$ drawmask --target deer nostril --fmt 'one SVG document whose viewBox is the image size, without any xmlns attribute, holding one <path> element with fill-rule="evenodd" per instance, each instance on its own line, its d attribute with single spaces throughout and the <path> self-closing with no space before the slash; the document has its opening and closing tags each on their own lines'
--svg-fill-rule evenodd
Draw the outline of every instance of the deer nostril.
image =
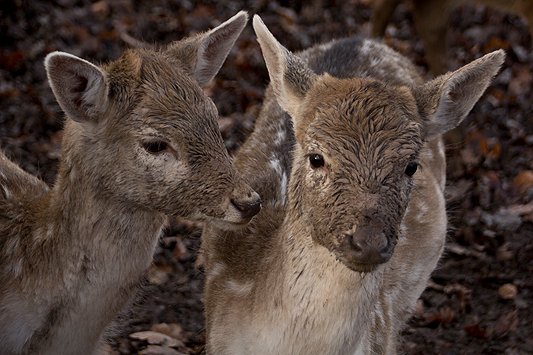
<svg viewBox="0 0 533 355">
<path fill-rule="evenodd" d="M 355 252 L 361 252 L 362 250 L 361 244 L 360 241 L 358 241 L 355 235 L 353 235 L 350 237 L 350 241 L 353 248 Z"/>
<path fill-rule="evenodd" d="M 258 196 L 257 198 L 250 200 L 243 201 L 239 201 L 232 199 L 231 198 L 231 202 L 235 207 L 235 208 L 241 212 L 243 218 L 247 219 L 252 217 L 256 215 L 261 209 L 261 200 Z"/>
</svg>

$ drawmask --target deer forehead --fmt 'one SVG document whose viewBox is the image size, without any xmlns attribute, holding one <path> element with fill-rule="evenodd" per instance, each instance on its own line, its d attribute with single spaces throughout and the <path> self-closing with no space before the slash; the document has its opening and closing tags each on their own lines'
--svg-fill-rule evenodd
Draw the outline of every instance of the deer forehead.
<svg viewBox="0 0 533 355">
<path fill-rule="evenodd" d="M 185 135 L 192 137 L 189 133 L 212 131 L 212 135 L 216 135 L 218 127 L 216 122 L 218 115 L 215 105 L 204 93 L 198 84 L 183 67 L 180 61 L 156 51 L 138 50 L 129 50 L 118 60 L 106 66 L 110 88 L 110 97 L 116 106 L 113 111 L 120 113 L 114 116 L 126 130 L 136 127 L 136 132 L 142 135 L 162 136 Z M 131 114 L 124 115 L 124 111 Z"/>
<path fill-rule="evenodd" d="M 153 100 L 155 106 L 161 106 L 161 109 L 182 108 L 190 107 L 194 109 L 209 106 L 209 109 L 215 109 L 195 79 L 191 77 L 190 71 L 186 69 L 181 61 L 164 53 L 152 50 L 128 50 L 119 59 L 105 66 L 110 86 L 110 97 L 116 101 L 133 101 L 137 103 L 143 99 L 145 104 Z"/>
<path fill-rule="evenodd" d="M 422 143 L 422 124 L 417 111 L 415 102 L 409 89 L 401 87 L 388 87 L 381 83 L 364 79 L 342 80 L 329 77 L 325 77 L 322 82 L 315 85 L 306 98 L 306 104 L 302 116 L 311 118 L 303 130 L 305 136 L 303 140 L 304 146 L 311 150 L 318 148 L 335 153 L 341 152 L 340 156 L 353 160 L 353 154 L 357 155 L 361 163 L 370 160 L 392 160 L 416 154 Z"/>
<path fill-rule="evenodd" d="M 205 94 L 199 85 L 177 61 L 169 59 L 151 56 L 143 58 L 143 63 L 141 67 L 141 86 L 145 105 L 157 111 L 170 112 L 175 115 L 180 115 L 184 118 L 195 116 L 204 116 L 209 112 L 211 120 L 216 113 L 216 109 L 213 103 Z"/>
<path fill-rule="evenodd" d="M 305 107 L 315 111 L 333 106 L 340 110 L 339 120 L 349 119 L 355 114 L 364 115 L 375 120 L 383 119 L 384 124 L 388 122 L 393 126 L 400 124 L 394 120 L 403 121 L 407 117 L 414 120 L 418 120 L 418 111 L 415 99 L 410 89 L 405 86 L 388 85 L 378 80 L 359 78 L 342 79 L 333 77 L 327 73 L 318 77 L 316 81 L 305 97 Z"/>
</svg>

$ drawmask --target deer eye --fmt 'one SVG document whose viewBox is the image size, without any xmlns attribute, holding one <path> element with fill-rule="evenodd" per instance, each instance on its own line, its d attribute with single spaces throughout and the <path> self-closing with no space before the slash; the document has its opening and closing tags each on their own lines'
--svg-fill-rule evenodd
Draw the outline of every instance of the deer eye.
<svg viewBox="0 0 533 355">
<path fill-rule="evenodd" d="M 149 142 L 144 142 L 143 141 L 142 146 L 145 150 L 151 154 L 158 154 L 162 153 L 167 150 L 169 144 L 163 141 L 147 141 Z"/>
<path fill-rule="evenodd" d="M 316 169 L 317 168 L 323 167 L 325 164 L 323 156 L 319 154 L 313 154 L 309 156 L 309 161 L 312 167 L 312 168 Z"/>
<path fill-rule="evenodd" d="M 408 177 L 412 177 L 415 173 L 417 170 L 418 164 L 415 162 L 409 162 L 405 169 L 405 173 Z"/>
</svg>

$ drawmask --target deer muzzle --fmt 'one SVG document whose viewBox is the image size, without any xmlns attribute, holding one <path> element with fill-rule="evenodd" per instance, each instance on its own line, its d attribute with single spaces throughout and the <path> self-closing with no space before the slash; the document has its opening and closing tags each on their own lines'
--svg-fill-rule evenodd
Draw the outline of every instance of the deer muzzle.
<svg viewBox="0 0 533 355">
<path fill-rule="evenodd" d="M 250 219 L 258 213 L 261 209 L 261 200 L 259 196 L 256 192 L 251 192 L 249 196 L 241 199 L 231 199 L 231 204 L 240 212 L 243 219 Z"/>
<path fill-rule="evenodd" d="M 366 226 L 359 226 L 353 234 L 345 236 L 348 238 L 352 256 L 359 264 L 380 264 L 389 260 L 392 254 L 391 251 L 391 246 L 387 237 L 382 228 L 375 226 L 368 225 Z"/>
</svg>

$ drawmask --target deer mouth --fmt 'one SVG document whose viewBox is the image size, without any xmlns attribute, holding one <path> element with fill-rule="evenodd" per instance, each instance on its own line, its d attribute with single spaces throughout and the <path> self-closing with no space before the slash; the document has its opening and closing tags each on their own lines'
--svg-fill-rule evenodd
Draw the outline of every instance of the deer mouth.
<svg viewBox="0 0 533 355">
<path fill-rule="evenodd" d="M 243 230 L 248 227 L 250 222 L 253 218 L 244 219 L 246 220 L 236 221 L 229 221 L 224 219 L 214 218 L 208 220 L 211 225 L 215 226 L 217 229 L 225 231 L 239 231 Z"/>
<path fill-rule="evenodd" d="M 243 202 L 231 199 L 228 205 L 225 213 L 222 218 L 214 219 L 214 222 L 224 227 L 237 228 L 242 228 L 248 225 L 253 218 L 259 213 L 262 207 L 261 205 L 261 201 L 258 197 L 256 200 Z"/>
<path fill-rule="evenodd" d="M 325 234 L 323 238 L 317 238 L 313 241 L 326 248 L 337 261 L 341 263 L 350 270 L 359 273 L 363 272 L 366 273 L 375 271 L 382 265 L 386 264 L 393 255 L 396 243 L 396 238 L 394 233 L 384 233 L 386 241 L 375 244 L 369 243 L 357 243 L 353 234 L 348 234 L 344 232 L 333 231 Z M 383 238 L 381 231 L 378 237 Z M 375 237 L 372 234 L 369 238 Z"/>
<path fill-rule="evenodd" d="M 244 215 L 234 208 L 229 207 L 224 215 L 220 216 L 212 216 L 204 215 L 204 220 L 209 223 L 217 227 L 218 229 L 232 231 L 241 230 L 247 227 L 252 220 L 256 214 L 252 214 Z"/>
<path fill-rule="evenodd" d="M 353 245 L 352 241 L 348 238 L 343 238 L 341 245 L 338 246 L 335 251 L 336 258 L 348 268 L 354 272 L 365 273 L 374 271 L 379 267 L 389 261 L 393 254 L 395 242 L 391 241 L 389 247 L 384 249 L 381 253 L 375 252 L 370 253 L 358 247 Z"/>
<path fill-rule="evenodd" d="M 261 210 L 261 201 L 259 199 L 250 203 L 246 203 L 230 200 L 224 210 L 219 213 L 208 213 L 204 212 L 199 214 L 198 219 L 199 219 L 212 224 L 224 230 L 230 230 L 241 229 L 247 226 L 250 222 Z"/>
<path fill-rule="evenodd" d="M 364 276 L 364 274 L 370 273 L 378 269 L 384 263 L 372 264 L 366 264 L 355 262 L 354 261 L 343 257 L 341 256 L 336 258 L 345 266 L 352 271 L 353 271 L 362 275 L 360 276 Z"/>
</svg>

